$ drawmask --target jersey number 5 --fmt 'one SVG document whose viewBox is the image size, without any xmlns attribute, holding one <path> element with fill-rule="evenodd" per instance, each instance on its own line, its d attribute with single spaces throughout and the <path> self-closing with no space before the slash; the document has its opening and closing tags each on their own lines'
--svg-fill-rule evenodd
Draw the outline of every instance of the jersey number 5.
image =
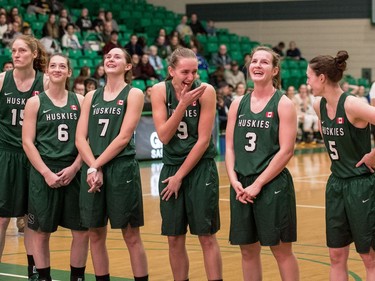
<svg viewBox="0 0 375 281">
<path fill-rule="evenodd" d="M 332 160 L 339 160 L 339 156 L 338 152 L 336 148 L 336 144 L 335 141 L 328 141 L 329 149 L 329 154 Z"/>
<path fill-rule="evenodd" d="M 247 134 L 246 132 L 246 139 L 248 139 L 248 145 L 245 145 L 245 150 L 248 152 L 253 152 L 256 148 L 256 144 L 257 136 L 256 134 L 252 132 L 248 132 Z"/>
</svg>

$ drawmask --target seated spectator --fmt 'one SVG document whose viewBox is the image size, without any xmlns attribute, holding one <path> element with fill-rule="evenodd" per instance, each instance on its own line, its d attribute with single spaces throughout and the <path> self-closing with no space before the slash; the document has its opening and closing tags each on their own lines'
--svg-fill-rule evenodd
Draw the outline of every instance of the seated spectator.
<svg viewBox="0 0 375 281">
<path fill-rule="evenodd" d="M 132 56 L 133 54 L 137 54 L 138 56 L 142 56 L 144 52 L 143 52 L 142 48 L 143 47 L 138 44 L 138 37 L 136 34 L 132 34 L 130 37 L 130 41 L 124 46 L 125 50 Z"/>
<path fill-rule="evenodd" d="M 61 41 L 62 43 L 62 47 L 66 49 L 81 49 L 82 47 L 80 43 L 76 34 L 75 33 L 75 29 L 74 25 L 70 23 L 70 24 L 67 25 L 66 34 L 64 34 Z"/>
<path fill-rule="evenodd" d="M 107 54 L 111 49 L 119 47 L 120 49 L 121 47 L 118 41 L 118 32 L 114 30 L 111 33 L 110 39 L 105 45 L 103 48 L 102 53 L 103 51 L 103 55 Z"/>
<path fill-rule="evenodd" d="M 47 54 L 51 55 L 57 53 L 61 53 L 62 50 L 61 49 L 60 43 L 55 39 L 50 36 L 45 36 L 39 40 L 42 45 L 44 46 L 47 53 Z"/>
<path fill-rule="evenodd" d="M 155 45 L 158 49 L 158 56 L 162 58 L 162 59 L 166 59 L 170 54 L 169 54 L 167 46 L 168 46 L 167 42 L 166 41 L 166 37 L 162 35 L 159 35 L 156 40 Z"/>
<path fill-rule="evenodd" d="M 44 25 L 42 31 L 42 36 L 45 37 L 50 37 L 54 39 L 59 40 L 60 39 L 59 28 L 59 27 L 56 20 L 56 15 L 52 14 L 50 14 L 47 21 Z"/>
<path fill-rule="evenodd" d="M 342 83 L 341 81 L 341 87 L 344 92 L 347 93 L 355 95 L 359 92 L 358 91 L 359 87 L 356 85 L 349 84 L 347 81 L 343 81 Z"/>
<path fill-rule="evenodd" d="M 76 93 L 76 94 L 80 94 L 84 96 L 85 94 L 85 89 L 84 80 L 80 78 L 76 78 L 73 83 L 72 91 Z"/>
<path fill-rule="evenodd" d="M 67 21 L 67 23 L 72 23 L 72 18 L 69 14 L 67 9 L 64 8 L 60 10 L 59 15 L 59 20 L 60 22 L 62 18 L 66 19 Z"/>
<path fill-rule="evenodd" d="M 193 32 L 191 28 L 187 23 L 188 22 L 188 18 L 185 14 L 181 19 L 180 24 L 177 25 L 176 30 L 178 33 L 181 40 L 184 40 L 186 36 L 190 37 L 193 36 Z"/>
<path fill-rule="evenodd" d="M 101 35 L 103 42 L 107 42 L 110 41 L 111 37 L 111 34 L 113 30 L 112 25 L 112 23 L 106 21 L 104 24 L 103 30 L 101 34 Z"/>
<path fill-rule="evenodd" d="M 225 132 L 227 124 L 227 120 L 228 114 L 227 116 L 228 111 L 228 107 L 227 109 L 226 106 L 224 102 L 224 97 L 221 95 L 217 95 L 217 111 L 219 122 L 219 129 L 221 133 Z"/>
<path fill-rule="evenodd" d="M 87 8 L 83 8 L 80 16 L 77 20 L 76 23 L 76 25 L 79 29 L 81 33 L 88 31 L 93 31 L 93 26 L 90 18 L 89 17 L 89 12 Z"/>
<path fill-rule="evenodd" d="M 8 71 L 14 69 L 14 65 L 12 61 L 7 61 L 3 63 L 3 67 L 2 70 L 3 72 Z"/>
<path fill-rule="evenodd" d="M 159 78 L 158 75 L 152 66 L 149 61 L 149 55 L 147 54 L 143 54 L 140 61 L 139 65 L 141 72 L 141 73 L 140 77 L 137 79 L 150 80 L 154 80 Z"/>
<path fill-rule="evenodd" d="M 233 100 L 233 93 L 232 89 L 233 89 L 229 84 L 224 81 L 223 81 L 219 83 L 219 86 L 217 90 L 218 95 L 219 95 L 223 96 L 225 105 L 228 111 Z"/>
<path fill-rule="evenodd" d="M 218 66 L 214 72 L 209 75 L 209 83 L 215 87 L 216 89 L 219 88 L 219 84 L 224 81 L 225 82 L 224 74 L 225 70 L 223 66 L 221 65 L 219 66 Z"/>
<path fill-rule="evenodd" d="M 151 92 L 152 86 L 147 86 L 144 92 L 145 96 L 144 99 L 144 103 L 151 103 Z"/>
<path fill-rule="evenodd" d="M 158 55 L 157 52 L 158 52 L 158 48 L 155 46 L 153 45 L 149 47 L 150 54 L 149 55 L 149 61 L 152 66 L 157 73 L 159 73 L 159 75 L 158 79 L 160 80 L 166 78 L 160 75 L 160 73 L 163 71 L 164 67 L 162 60 Z"/>
<path fill-rule="evenodd" d="M 223 66 L 225 70 L 226 69 L 230 69 L 232 60 L 231 58 L 227 52 L 227 48 L 225 44 L 221 44 L 219 47 L 219 48 L 218 52 L 212 54 L 211 61 L 213 65 L 217 67 L 219 66 Z"/>
<path fill-rule="evenodd" d="M 105 73 L 103 64 L 101 64 L 97 66 L 93 75 L 92 76 L 98 83 L 98 87 L 104 87 L 106 82 L 106 75 Z"/>
<path fill-rule="evenodd" d="M 51 13 L 52 8 L 50 4 L 51 4 L 51 2 L 46 0 L 31 0 L 27 7 L 27 13 L 32 14 L 43 14 L 43 15 Z"/>
<path fill-rule="evenodd" d="M 143 36 L 139 36 L 138 39 L 137 43 L 140 47 L 141 46 L 143 53 L 149 53 L 149 50 L 147 41 L 147 37 Z"/>
<path fill-rule="evenodd" d="M 214 21 L 213 20 L 209 20 L 207 23 L 206 27 L 206 31 L 208 36 L 216 36 L 216 32 L 217 32 Z"/>
<path fill-rule="evenodd" d="M 275 46 L 271 49 L 276 53 L 281 57 L 284 57 L 285 55 L 283 51 L 285 47 L 285 43 L 281 41 L 282 42 L 277 43 L 279 44 Z"/>
<path fill-rule="evenodd" d="M 236 99 L 234 98 L 239 97 L 245 95 L 246 91 L 246 83 L 240 82 L 236 84 L 235 87 L 233 95 L 233 99 Z"/>
<path fill-rule="evenodd" d="M 154 41 L 154 44 L 157 44 L 158 37 L 160 36 L 164 36 L 166 38 L 168 37 L 167 34 L 166 30 L 164 28 L 160 28 L 162 29 L 159 29 L 158 33 Z M 165 40 L 164 43 L 166 45 L 167 45 Z"/>
<path fill-rule="evenodd" d="M 112 26 L 112 29 L 115 31 L 119 31 L 119 27 L 117 22 L 113 17 L 113 15 L 111 11 L 106 11 L 105 16 L 106 23 L 107 22 L 111 22 Z"/>
<path fill-rule="evenodd" d="M 47 0 L 50 10 L 50 14 L 51 13 L 58 15 L 61 10 L 64 9 L 64 5 L 60 2 L 56 0 Z"/>
<path fill-rule="evenodd" d="M 309 93 L 308 88 L 306 84 L 302 84 L 299 88 L 298 94 L 295 95 L 296 102 L 298 107 L 297 115 L 298 117 L 299 123 L 302 127 L 302 143 L 311 142 L 315 139 L 318 139 L 320 134 L 318 124 L 319 121 L 317 116 L 313 107 L 313 96 Z"/>
<path fill-rule="evenodd" d="M 240 69 L 244 74 L 245 78 L 248 77 L 248 67 L 250 63 L 251 58 L 250 53 L 245 53 L 243 56 L 243 63 L 240 67 Z"/>
<path fill-rule="evenodd" d="M 133 54 L 132 57 L 132 76 L 133 74 L 132 79 L 133 80 L 141 79 L 141 75 L 140 60 L 138 55 L 137 54 Z"/>
<path fill-rule="evenodd" d="M 286 53 L 286 56 L 293 59 L 298 60 L 299 60 L 303 59 L 301 53 L 301 51 L 297 47 L 295 41 L 291 41 L 289 44 L 289 48 Z"/>
<path fill-rule="evenodd" d="M 8 23 L 12 23 L 16 21 L 15 17 L 20 16 L 19 11 L 17 7 L 12 7 L 8 14 L 8 18 L 7 21 Z"/>
<path fill-rule="evenodd" d="M 242 71 L 239 70 L 239 66 L 237 62 L 238 61 L 232 61 L 230 65 L 231 65 L 230 69 L 227 69 L 224 74 L 225 81 L 230 85 L 232 85 L 234 88 L 238 83 L 242 82 L 240 83 L 246 84 L 246 80 L 244 75 Z"/>
<path fill-rule="evenodd" d="M 181 47 L 182 47 L 180 39 L 178 36 L 174 36 L 170 39 L 169 44 L 167 47 L 168 56 L 167 59 L 168 60 L 170 59 L 170 55 L 177 49 Z"/>
<path fill-rule="evenodd" d="M 18 36 L 22 34 L 20 31 L 20 26 L 18 22 L 16 22 L 8 24 L 8 29 L 3 35 L 2 42 L 5 46 L 9 47 L 11 42 Z"/>
<path fill-rule="evenodd" d="M 2 13 L 1 15 L 0 13 L 0 40 L 2 40 L 3 36 L 4 33 L 8 30 L 8 26 L 7 21 L 6 14 Z"/>
<path fill-rule="evenodd" d="M 33 36 L 34 36 L 33 33 L 33 32 L 30 26 L 24 26 L 22 29 L 21 33 L 24 35 Z"/>
<path fill-rule="evenodd" d="M 93 20 L 92 25 L 94 30 L 98 33 L 102 33 L 104 29 L 104 24 L 106 21 L 105 17 L 105 13 L 104 9 L 99 9 L 97 17 Z"/>
<path fill-rule="evenodd" d="M 67 32 L 67 27 L 69 23 L 67 19 L 65 18 L 61 18 L 60 17 L 58 26 L 59 30 L 59 34 L 61 38 L 62 40 L 62 38 Z M 73 23 L 73 27 L 75 27 L 74 25 Z"/>
<path fill-rule="evenodd" d="M 87 66 L 83 66 L 80 68 L 80 72 L 77 78 L 75 79 L 81 80 L 83 83 L 88 77 L 89 79 L 91 75 L 91 71 L 89 67 Z"/>
<path fill-rule="evenodd" d="M 198 60 L 198 69 L 200 70 L 204 70 L 208 71 L 209 67 L 209 65 L 206 59 L 200 54 L 199 55 L 198 48 L 195 46 L 190 49 L 195 53 Z"/>
<path fill-rule="evenodd" d="M 364 102 L 368 104 L 370 104 L 369 96 L 367 90 L 366 92 L 366 88 L 362 85 L 360 85 L 359 87 L 358 85 L 358 90 L 356 96 Z"/>
<path fill-rule="evenodd" d="M 89 92 L 97 89 L 98 88 L 98 84 L 97 80 L 91 77 L 88 78 L 84 80 L 85 91 L 85 95 Z"/>
<path fill-rule="evenodd" d="M 198 18 L 197 14 L 193 13 L 192 15 L 191 13 L 190 21 L 189 25 L 192 31 L 195 36 L 198 34 L 202 34 L 206 35 L 207 33 L 201 22 L 198 19 Z"/>
</svg>

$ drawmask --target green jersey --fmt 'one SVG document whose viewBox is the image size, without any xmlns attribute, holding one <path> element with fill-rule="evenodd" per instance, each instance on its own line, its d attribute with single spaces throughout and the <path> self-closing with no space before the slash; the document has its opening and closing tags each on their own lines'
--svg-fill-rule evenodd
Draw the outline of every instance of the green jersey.
<svg viewBox="0 0 375 281">
<path fill-rule="evenodd" d="M 22 127 L 24 114 L 24 110 L 27 99 L 44 91 L 43 80 L 43 73 L 36 71 L 35 79 L 30 89 L 25 92 L 20 92 L 16 86 L 13 75 L 13 70 L 6 72 L 4 77 L 3 86 L 0 92 L 0 147 L 17 149 L 22 150 Z"/>
<path fill-rule="evenodd" d="M 55 161 L 55 160 L 73 163 L 78 154 L 78 152 L 75 146 L 75 137 L 77 124 L 80 113 L 80 105 L 76 94 L 72 92 L 68 92 L 67 104 L 62 107 L 55 106 L 45 92 L 43 92 L 39 95 L 40 105 L 37 117 L 36 131 L 35 144 L 42 158 L 45 160 Z"/>
<path fill-rule="evenodd" d="M 283 95 L 282 91 L 276 91 L 262 111 L 258 113 L 253 113 L 251 110 L 251 93 L 244 96 L 240 102 L 237 113 L 236 123 L 234 130 L 234 137 L 233 141 L 235 156 L 235 171 L 244 176 L 256 175 L 263 172 L 280 148 L 279 141 L 279 126 L 278 105 L 280 100 Z"/>
<path fill-rule="evenodd" d="M 350 95 L 347 93 L 343 93 L 339 99 L 336 111 L 336 116 L 331 120 L 328 116 L 326 106 L 327 102 L 325 98 L 322 98 L 320 103 L 321 129 L 325 145 L 329 154 L 331 161 L 331 171 L 337 178 L 347 178 L 370 173 L 369 169 L 364 164 L 357 168 L 356 165 L 362 158 L 367 153 L 371 152 L 371 138 L 370 127 L 369 125 L 364 128 L 357 128 L 352 125 L 348 119 L 345 112 L 344 105 L 346 98 Z"/>
<path fill-rule="evenodd" d="M 96 90 L 93 96 L 90 110 L 88 135 L 90 146 L 95 157 L 98 157 L 110 144 L 118 135 L 120 132 L 124 117 L 126 112 L 128 96 L 131 88 L 128 84 L 118 95 L 113 101 L 105 101 L 103 98 L 104 92 L 104 88 L 100 88 Z M 128 144 L 116 157 L 135 155 L 135 150 L 134 137 L 132 137 Z"/>
<path fill-rule="evenodd" d="M 174 135 L 169 142 L 169 143 L 163 146 L 163 163 L 170 165 L 178 165 L 182 164 L 189 153 L 198 140 L 198 127 L 200 115 L 200 105 L 198 100 L 192 104 L 188 106 L 182 119 Z M 165 81 L 166 87 L 166 104 L 169 118 L 172 115 L 179 102 L 176 97 L 175 91 L 172 84 L 171 80 Z M 201 158 L 215 158 L 216 153 L 213 141 L 211 136 L 210 144 Z M 193 82 L 192 89 L 194 89 L 200 86 L 200 81 L 197 80 Z M 212 131 L 211 127 L 206 129 Z"/>
</svg>

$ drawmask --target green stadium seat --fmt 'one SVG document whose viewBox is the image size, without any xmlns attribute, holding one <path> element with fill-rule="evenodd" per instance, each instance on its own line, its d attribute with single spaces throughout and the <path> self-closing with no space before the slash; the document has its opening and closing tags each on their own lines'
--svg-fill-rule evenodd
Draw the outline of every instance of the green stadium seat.
<svg viewBox="0 0 375 281">
<path fill-rule="evenodd" d="M 93 68 L 94 66 L 93 60 L 88 58 L 80 58 L 78 61 L 79 66 L 81 67 L 86 66 L 90 68 Z"/>
<path fill-rule="evenodd" d="M 203 69 L 199 69 L 198 71 L 199 79 L 200 80 L 203 82 L 209 82 L 209 75 L 207 70 Z"/>
<path fill-rule="evenodd" d="M 145 82 L 142 80 L 133 80 L 131 84 L 132 84 L 132 86 L 139 89 L 143 91 L 145 90 L 146 86 Z"/>
<path fill-rule="evenodd" d="M 159 82 L 159 80 L 155 79 L 150 79 L 146 80 L 146 86 L 151 86 L 151 87 Z"/>
<path fill-rule="evenodd" d="M 69 58 L 78 59 L 80 59 L 82 56 L 83 55 L 81 50 L 79 49 L 70 49 L 69 48 L 68 53 Z"/>
</svg>

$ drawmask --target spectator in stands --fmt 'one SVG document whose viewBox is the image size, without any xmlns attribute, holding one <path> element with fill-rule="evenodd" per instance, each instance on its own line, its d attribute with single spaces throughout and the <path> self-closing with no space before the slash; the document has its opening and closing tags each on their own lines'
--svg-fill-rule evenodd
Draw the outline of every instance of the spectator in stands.
<svg viewBox="0 0 375 281">
<path fill-rule="evenodd" d="M 64 8 L 60 10 L 59 17 L 60 22 L 62 18 L 66 19 L 68 23 L 72 23 L 72 18 L 69 14 L 67 9 Z"/>
<path fill-rule="evenodd" d="M 61 41 L 62 43 L 62 47 L 66 49 L 81 49 L 82 47 L 80 43 L 76 34 L 75 33 L 75 29 L 74 24 L 71 23 L 67 25 L 66 31 L 67 31 L 63 36 Z"/>
<path fill-rule="evenodd" d="M 84 80 L 85 91 L 85 95 L 89 92 L 94 90 L 98 88 L 98 84 L 97 80 L 91 77 L 88 78 Z"/>
<path fill-rule="evenodd" d="M 158 75 L 152 66 L 149 61 L 149 55 L 147 54 L 143 54 L 142 56 L 139 64 L 141 72 L 141 76 L 138 78 L 145 80 L 158 80 Z"/>
<path fill-rule="evenodd" d="M 76 22 L 76 26 L 79 28 L 81 33 L 84 32 L 88 31 L 93 30 L 93 26 L 91 20 L 89 16 L 89 12 L 87 8 L 83 8 L 80 16 L 77 20 Z"/>
<path fill-rule="evenodd" d="M 7 61 L 3 63 L 3 69 L 2 67 L 3 72 L 8 71 L 14 69 L 14 65 L 12 61 Z"/>
<path fill-rule="evenodd" d="M 84 82 L 84 80 L 85 80 L 91 76 L 91 71 L 89 67 L 87 66 L 82 66 L 80 70 L 80 72 L 77 78 L 75 79 L 79 79 Z"/>
<path fill-rule="evenodd" d="M 342 81 L 340 85 L 342 89 L 345 93 L 354 94 L 352 95 L 357 95 L 358 91 L 358 87 L 359 88 L 357 85 L 349 84 L 350 83 L 346 81 Z"/>
<path fill-rule="evenodd" d="M 216 36 L 216 32 L 217 32 L 214 21 L 212 20 L 208 20 L 206 27 L 206 31 L 208 36 Z"/>
<path fill-rule="evenodd" d="M 225 70 L 226 69 L 230 69 L 232 60 L 228 53 L 227 52 L 227 48 L 225 44 L 221 44 L 219 47 L 219 48 L 218 52 L 212 54 L 211 60 L 213 65 L 217 67 L 219 66 L 223 66 Z"/>
<path fill-rule="evenodd" d="M 112 26 L 112 29 L 115 31 L 119 31 L 119 26 L 117 22 L 113 17 L 113 15 L 111 11 L 106 11 L 105 16 L 106 23 L 107 22 L 111 22 Z"/>
<path fill-rule="evenodd" d="M 160 36 L 164 36 L 166 38 L 168 37 L 167 34 L 166 30 L 164 28 L 160 28 L 162 29 L 159 29 L 158 33 L 154 41 L 155 45 L 156 44 L 159 37 Z M 165 46 L 167 45 L 166 41 L 164 41 Z"/>
<path fill-rule="evenodd" d="M 143 53 L 149 53 L 148 45 L 147 41 L 147 37 L 145 36 L 139 36 L 138 39 L 137 43 L 140 47 L 141 46 Z"/>
<path fill-rule="evenodd" d="M 164 66 L 162 60 L 158 55 L 158 48 L 154 45 L 153 45 L 149 47 L 150 54 L 149 52 L 149 61 L 157 74 L 158 72 L 158 79 L 160 80 L 166 78 L 160 74 L 164 71 Z"/>
<path fill-rule="evenodd" d="M 98 87 L 102 87 L 105 86 L 106 80 L 106 75 L 104 70 L 104 66 L 103 64 L 99 64 L 96 68 L 94 74 L 92 76 L 98 83 Z"/>
<path fill-rule="evenodd" d="M 226 82 L 234 87 L 239 83 L 242 82 L 240 83 L 246 84 L 245 76 L 244 76 L 243 72 L 239 70 L 239 66 L 237 61 L 232 61 L 230 65 L 231 65 L 230 69 L 225 70 L 224 77 Z"/>
<path fill-rule="evenodd" d="M 83 80 L 79 78 L 78 78 L 74 80 L 73 84 L 72 91 L 78 94 L 80 94 L 84 96 L 85 94 L 85 89 L 84 80 Z"/>
<path fill-rule="evenodd" d="M 217 95 L 217 111 L 219 122 L 219 129 L 221 133 L 225 132 L 225 128 L 226 129 L 228 115 L 227 114 L 228 110 L 225 105 L 224 101 L 224 97 L 221 95 Z"/>
<path fill-rule="evenodd" d="M 52 14 L 49 14 L 47 22 L 44 25 L 42 31 L 42 36 L 45 37 L 51 37 L 54 39 L 58 40 L 60 39 L 59 28 L 58 24 L 56 20 L 56 15 Z"/>
<path fill-rule="evenodd" d="M 288 57 L 296 60 L 300 60 L 303 59 L 301 53 L 301 52 L 297 46 L 295 42 L 296 41 L 290 41 L 289 45 L 289 49 L 287 50 L 286 55 Z"/>
<path fill-rule="evenodd" d="M 151 103 L 151 98 L 152 86 L 148 86 L 145 88 L 144 95 L 145 95 L 144 99 L 144 103 Z"/>
<path fill-rule="evenodd" d="M 16 21 L 16 19 L 15 21 L 16 16 L 20 16 L 19 13 L 19 11 L 17 7 L 12 7 L 8 14 L 8 19 L 7 21 L 8 23 L 12 23 Z"/>
<path fill-rule="evenodd" d="M 64 5 L 60 2 L 56 0 L 47 0 L 50 8 L 51 9 L 50 13 L 52 13 L 58 15 L 60 11 L 64 8 Z"/>
<path fill-rule="evenodd" d="M 228 111 L 233 100 L 233 93 L 232 89 L 234 89 L 225 81 L 223 81 L 219 83 L 219 87 L 217 91 L 218 93 L 218 94 L 223 96 L 225 105 Z"/>
<path fill-rule="evenodd" d="M 34 36 L 33 33 L 32 28 L 29 26 L 23 26 L 21 33 L 24 35 L 33 36 Z"/>
<path fill-rule="evenodd" d="M 206 35 L 207 33 L 207 32 L 202 24 L 199 20 L 197 14 L 193 13 L 192 15 L 191 13 L 190 21 L 189 25 L 192 31 L 195 36 L 198 34 L 202 34 Z"/>
<path fill-rule="evenodd" d="M 114 30 L 111 33 L 110 39 L 105 45 L 103 48 L 102 53 L 103 51 L 103 55 L 107 54 L 111 49 L 116 48 L 116 47 L 121 48 L 121 47 L 118 41 L 118 32 Z"/>
<path fill-rule="evenodd" d="M 44 14 L 42 15 L 49 14 L 51 11 L 51 2 L 46 0 L 31 0 L 28 6 L 27 7 L 27 13 L 32 14 Z"/>
<path fill-rule="evenodd" d="M 94 30 L 98 33 L 102 33 L 104 29 L 104 23 L 106 22 L 105 15 L 105 10 L 101 8 L 102 9 L 99 9 L 97 17 L 93 20 L 92 25 Z"/>
<path fill-rule="evenodd" d="M 2 13 L 0 15 L 0 40 L 2 40 L 3 36 L 4 33 L 8 30 L 8 26 L 7 21 L 6 14 Z"/>
<path fill-rule="evenodd" d="M 158 55 L 163 59 L 165 59 L 170 55 L 167 47 L 168 45 L 166 41 L 166 36 L 160 35 L 159 35 L 156 40 L 155 45 L 158 49 Z"/>
<path fill-rule="evenodd" d="M 193 32 L 191 28 L 187 23 L 188 21 L 188 17 L 185 15 L 183 15 L 179 24 L 177 25 L 176 30 L 178 33 L 181 40 L 185 40 L 186 35 L 187 36 L 189 37 L 193 36 Z"/>
<path fill-rule="evenodd" d="M 168 61 L 170 57 L 173 52 L 177 49 L 182 47 L 181 41 L 179 37 L 178 36 L 174 36 L 170 39 L 169 44 L 167 47 L 168 55 L 168 59 L 167 57 Z"/>
<path fill-rule="evenodd" d="M 140 60 L 139 56 L 137 54 L 133 54 L 131 58 L 132 60 L 132 80 L 134 80 L 141 79 L 141 75 Z"/>
<path fill-rule="evenodd" d="M 3 35 L 2 41 L 3 45 L 10 47 L 9 46 L 10 42 L 11 42 L 18 36 L 22 34 L 20 31 L 20 26 L 18 22 L 13 22 L 15 23 L 9 23 L 8 25 L 8 29 Z"/>
<path fill-rule="evenodd" d="M 246 91 L 246 83 L 240 82 L 238 82 L 235 86 L 234 92 L 232 96 L 234 100 L 237 96 L 238 97 L 245 95 Z"/>
<path fill-rule="evenodd" d="M 112 24 L 113 23 L 109 21 L 105 21 L 104 24 L 103 30 L 101 34 L 101 35 L 103 42 L 107 42 L 110 41 L 111 38 L 111 34 L 113 30 Z"/>
<path fill-rule="evenodd" d="M 282 42 L 277 43 L 279 44 L 275 46 L 271 49 L 276 53 L 281 57 L 284 57 L 285 56 L 284 51 L 283 51 L 285 47 L 285 43 L 281 41 Z"/>
<path fill-rule="evenodd" d="M 61 47 L 59 41 L 50 36 L 45 36 L 39 40 L 43 45 L 44 46 L 47 53 L 47 54 L 51 55 L 57 53 L 61 53 Z"/>
<path fill-rule="evenodd" d="M 69 23 L 67 19 L 65 18 L 61 18 L 60 17 L 58 26 L 59 30 L 59 34 L 61 38 L 62 40 L 62 38 L 67 32 L 67 26 Z M 73 26 L 74 28 L 74 23 Z"/>
<path fill-rule="evenodd" d="M 313 107 L 314 98 L 309 92 L 306 84 L 301 84 L 298 92 L 295 96 L 298 108 L 297 109 L 297 115 L 299 122 L 302 127 L 302 143 L 311 142 L 319 138 L 318 117 Z"/>
<path fill-rule="evenodd" d="M 217 68 L 214 72 L 210 74 L 209 79 L 209 84 L 213 85 L 216 89 L 218 88 L 220 83 L 223 81 L 225 82 L 224 74 L 225 70 L 223 66 L 221 65 L 217 67 Z"/>
<path fill-rule="evenodd" d="M 195 54 L 198 60 L 198 69 L 201 70 L 206 70 L 208 73 L 209 65 L 206 59 L 205 59 L 203 55 L 202 55 L 198 52 L 198 48 L 195 46 L 194 45 L 191 49 Z"/>
<path fill-rule="evenodd" d="M 132 56 L 133 54 L 137 54 L 138 56 L 142 56 L 143 54 L 142 45 L 141 47 L 138 43 L 138 37 L 136 34 L 132 34 L 131 33 L 130 40 L 124 47 L 127 52 Z"/>
<path fill-rule="evenodd" d="M 359 85 L 361 86 L 358 86 L 358 90 L 356 94 L 356 96 L 362 100 L 364 102 L 368 104 L 370 103 L 368 92 L 367 92 L 365 87 L 363 85 Z"/>
<path fill-rule="evenodd" d="M 243 63 L 240 67 L 240 69 L 244 74 L 245 78 L 249 77 L 248 76 L 248 67 L 247 67 L 250 63 L 251 57 L 250 53 L 245 53 L 243 56 Z"/>
</svg>

